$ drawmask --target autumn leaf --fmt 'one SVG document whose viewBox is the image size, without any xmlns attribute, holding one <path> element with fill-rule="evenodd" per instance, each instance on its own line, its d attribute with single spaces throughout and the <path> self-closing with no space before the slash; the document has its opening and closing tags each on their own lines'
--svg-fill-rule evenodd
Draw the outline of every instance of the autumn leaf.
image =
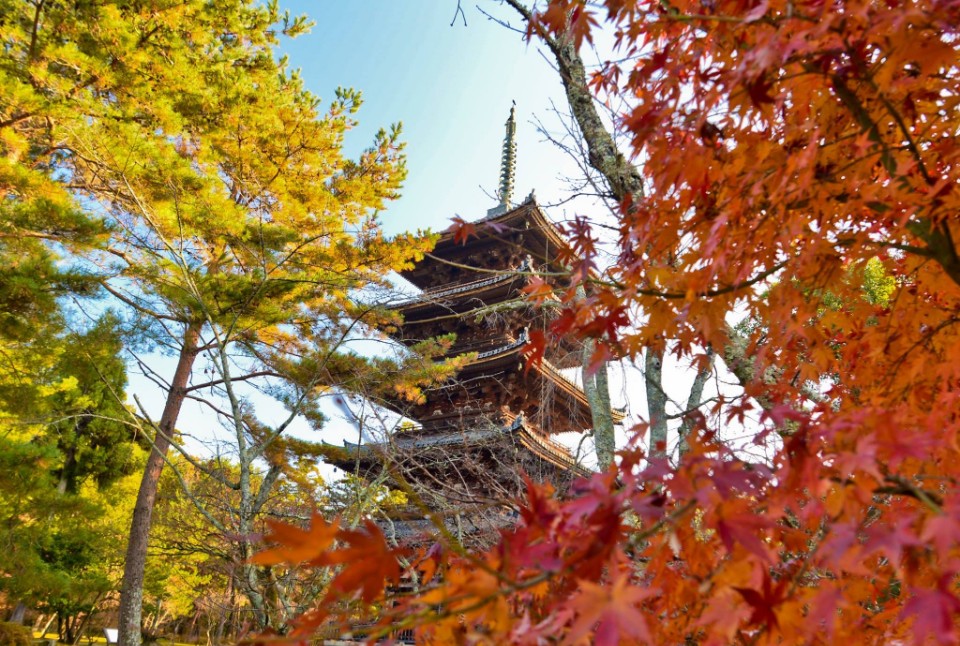
<svg viewBox="0 0 960 646">
<path fill-rule="evenodd" d="M 554 290 L 548 283 L 538 276 L 530 276 L 526 285 L 522 288 L 522 292 L 528 296 L 534 303 L 540 303 L 553 296 Z"/>
<path fill-rule="evenodd" d="M 910 598 L 904 607 L 902 615 L 904 619 L 913 618 L 914 644 L 918 645 L 927 643 L 927 637 L 932 637 L 935 644 L 956 644 L 957 640 L 955 625 L 957 617 L 960 616 L 960 600 L 950 589 L 953 585 L 954 573 L 941 576 L 936 588 L 931 590 L 919 589 L 913 590 Z"/>
<path fill-rule="evenodd" d="M 745 23 L 749 23 L 758 21 L 765 15 L 769 8 L 769 4 L 767 0 L 763 0 L 757 3 L 757 5 L 746 14 L 743 19 Z"/>
<path fill-rule="evenodd" d="M 338 540 L 345 542 L 347 546 L 328 553 L 321 557 L 320 564 L 342 566 L 331 585 L 327 599 L 350 596 L 359 591 L 362 599 L 369 603 L 380 597 L 386 585 L 390 582 L 398 582 L 401 572 L 396 552 L 388 546 L 380 530 L 372 521 L 366 520 L 362 530 L 341 530 L 338 536 Z"/>
<path fill-rule="evenodd" d="M 716 528 L 728 552 L 733 552 L 735 546 L 739 544 L 749 552 L 767 563 L 773 562 L 769 547 L 764 542 L 762 538 L 764 531 L 772 525 L 770 521 L 752 513 L 747 512 L 727 515 L 717 521 Z"/>
<path fill-rule="evenodd" d="M 602 585 L 585 580 L 579 582 L 578 592 L 570 599 L 569 608 L 575 612 L 575 618 L 561 644 L 575 644 L 593 631 L 592 643 L 598 646 L 611 646 L 628 643 L 648 643 L 651 639 L 646 617 L 638 606 L 645 600 L 655 595 L 657 590 L 632 584 L 626 575 L 620 575 L 612 584 Z"/>
<path fill-rule="evenodd" d="M 266 520 L 270 531 L 265 538 L 270 542 L 277 543 L 275 547 L 260 552 L 251 558 L 251 562 L 263 565 L 283 564 L 296 564 L 318 560 L 331 547 L 339 532 L 339 522 L 335 519 L 331 524 L 316 512 L 312 516 L 309 528 L 305 530 L 295 526 L 272 520 Z"/>
<path fill-rule="evenodd" d="M 452 218 L 453 223 L 449 229 L 453 236 L 454 243 L 465 244 L 472 237 L 477 235 L 476 225 L 466 221 L 458 215 Z"/>
<path fill-rule="evenodd" d="M 443 546 L 437 542 L 431 544 L 428 549 L 421 550 L 420 555 L 412 563 L 412 567 L 420 573 L 420 580 L 422 584 L 426 584 L 432 581 L 444 559 L 444 553 Z"/>
<path fill-rule="evenodd" d="M 751 624 L 773 628 L 778 628 L 778 619 L 775 611 L 776 607 L 784 601 L 789 578 L 779 581 L 774 585 L 768 574 L 764 576 L 761 589 L 757 590 L 750 588 L 733 587 L 752 608 L 752 614 L 749 620 Z"/>
</svg>

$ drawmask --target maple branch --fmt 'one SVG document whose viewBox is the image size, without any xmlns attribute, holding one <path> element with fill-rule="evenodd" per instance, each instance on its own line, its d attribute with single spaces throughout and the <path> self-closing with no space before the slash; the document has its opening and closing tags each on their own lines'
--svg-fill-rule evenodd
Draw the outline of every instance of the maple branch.
<svg viewBox="0 0 960 646">
<path fill-rule="evenodd" d="M 900 113 L 890 102 L 874 82 L 871 77 L 869 81 L 871 85 L 875 90 L 880 100 L 897 125 L 906 140 L 907 147 L 913 155 L 918 165 L 918 169 L 925 180 L 931 184 L 933 183 L 922 157 L 920 151 Z"/>
<path fill-rule="evenodd" d="M 899 476 L 893 476 L 889 475 L 884 478 L 885 482 L 891 483 L 891 486 L 882 486 L 874 489 L 872 493 L 879 494 L 901 495 L 914 498 L 922 503 L 935 514 L 940 515 L 944 513 L 942 508 L 943 502 L 939 495 L 925 490 L 917 486 L 908 480 Z"/>
<path fill-rule="evenodd" d="M 746 281 L 714 289 L 698 292 L 694 292 L 693 297 L 709 298 L 723 295 L 742 290 L 753 286 L 781 270 L 787 265 L 788 260 L 784 260 Z M 686 292 L 664 292 L 656 290 L 639 288 L 632 290 L 641 295 L 672 300 L 687 299 L 690 295 Z M 626 285 L 617 281 L 608 281 L 592 280 L 591 282 L 620 289 L 626 289 Z"/>
<path fill-rule="evenodd" d="M 573 41 L 566 33 L 555 38 L 537 22 L 531 10 L 518 0 L 504 0 L 506 4 L 519 13 L 532 31 L 543 40 L 554 56 L 571 110 L 587 146 L 588 157 L 592 166 L 598 170 L 609 183 L 612 192 L 621 204 L 629 197 L 635 204 L 644 194 L 642 177 L 637 169 L 618 149 L 614 140 L 600 117 L 596 107 L 597 98 L 590 92 L 586 78 L 586 68 Z"/>
<path fill-rule="evenodd" d="M 878 126 L 861 102 L 854 91 L 850 89 L 845 80 L 838 74 L 829 75 L 831 86 L 843 105 L 847 107 L 864 132 L 869 132 L 868 138 L 883 149 L 881 156 L 882 164 L 892 175 L 895 171 L 896 166 L 887 144 L 883 139 Z M 816 71 L 811 64 L 807 63 L 803 67 L 811 72 Z"/>
</svg>

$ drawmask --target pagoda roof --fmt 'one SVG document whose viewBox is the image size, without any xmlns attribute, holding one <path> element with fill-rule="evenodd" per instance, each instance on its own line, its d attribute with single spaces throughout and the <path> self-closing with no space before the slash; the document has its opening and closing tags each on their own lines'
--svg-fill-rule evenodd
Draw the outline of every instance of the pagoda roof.
<svg viewBox="0 0 960 646">
<path fill-rule="evenodd" d="M 472 223 L 477 232 L 464 242 L 456 240 L 455 226 L 451 226 L 442 232 L 433 252 L 429 254 L 412 269 L 401 272 L 403 277 L 418 287 L 427 289 L 432 283 L 432 268 L 436 263 L 455 262 L 455 258 L 463 254 L 464 249 L 489 244 L 502 243 L 503 234 L 513 231 L 522 231 L 525 235 L 522 246 L 526 253 L 540 266 L 547 265 L 551 272 L 564 272 L 564 266 L 556 256 L 570 256 L 573 250 L 553 222 L 549 220 L 531 194 L 526 201 L 505 212 L 489 215 Z M 474 267 L 465 267 L 476 272 Z"/>
<path fill-rule="evenodd" d="M 497 344 L 487 342 L 473 350 L 476 354 L 460 368 L 457 379 L 485 374 L 491 374 L 497 371 L 515 369 L 519 365 L 523 365 L 525 373 L 529 371 L 535 377 L 553 384 L 567 399 L 567 404 L 576 415 L 573 419 L 581 420 L 583 426 L 569 430 L 583 431 L 590 427 L 591 414 L 589 402 L 582 388 L 563 374 L 560 368 L 545 358 L 534 364 L 528 364 L 523 352 L 528 340 L 525 330 L 517 339 L 508 338 Z M 406 415 L 409 407 L 397 402 L 384 399 L 383 403 L 396 412 Z M 621 423 L 626 418 L 626 409 L 612 409 L 614 423 Z M 429 426 L 430 419 L 420 419 L 421 424 Z"/>
<path fill-rule="evenodd" d="M 539 373 L 562 388 L 567 394 L 572 396 L 589 411 L 589 402 L 582 388 L 563 374 L 559 368 L 545 358 L 535 364 L 528 364 L 522 352 L 528 341 L 526 334 L 522 334 L 519 339 L 478 353 L 475 359 L 467 364 L 461 372 L 465 372 L 471 368 L 483 367 L 488 364 L 501 362 L 519 355 L 525 366 Z M 626 409 L 613 409 L 614 422 L 622 422 L 626 415 Z"/>
<path fill-rule="evenodd" d="M 522 287 L 524 276 L 534 273 L 531 260 L 527 259 L 514 269 L 480 279 L 429 290 L 391 305 L 391 309 L 403 314 L 404 320 L 398 331 L 391 334 L 395 339 L 407 344 L 419 342 L 423 336 L 407 335 L 405 331 L 415 330 L 418 325 L 433 323 L 446 319 L 458 319 L 515 299 L 517 307 L 508 309 L 519 309 L 524 306 L 532 308 L 538 307 L 529 301 L 523 301 Z M 579 347 L 574 341 L 564 336 L 548 349 L 552 359 L 562 368 L 574 367 L 580 364 Z M 473 350 L 458 344 L 450 356 Z"/>
<path fill-rule="evenodd" d="M 534 455 L 562 471 L 568 471 L 580 476 L 588 476 L 592 471 L 578 462 L 566 447 L 545 437 L 528 424 L 522 415 L 518 415 L 505 427 L 483 426 L 455 433 L 449 433 L 426 436 L 394 436 L 390 442 L 362 444 L 357 444 L 344 441 L 344 447 L 324 443 L 326 456 L 332 464 L 347 471 L 352 470 L 358 459 L 362 470 L 368 470 L 391 455 L 392 451 L 414 450 L 421 451 L 457 446 L 480 447 L 494 440 L 510 437 Z"/>
<path fill-rule="evenodd" d="M 517 292 L 514 283 L 522 280 L 530 268 L 528 261 L 524 261 L 519 267 L 495 273 L 485 278 L 422 291 L 421 293 L 391 305 L 391 309 L 401 312 L 405 315 L 405 322 L 414 321 L 410 314 L 423 310 L 442 309 L 449 312 L 454 305 L 469 304 L 470 297 L 480 299 L 484 305 L 491 305 L 516 296 Z M 470 304 L 465 310 L 476 309 L 477 304 Z"/>
</svg>

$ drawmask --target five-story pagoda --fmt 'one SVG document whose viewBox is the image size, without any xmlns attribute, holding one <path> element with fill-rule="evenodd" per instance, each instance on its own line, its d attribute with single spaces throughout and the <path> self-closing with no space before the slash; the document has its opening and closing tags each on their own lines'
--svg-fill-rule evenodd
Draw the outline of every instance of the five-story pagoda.
<svg viewBox="0 0 960 646">
<path fill-rule="evenodd" d="M 580 387 L 564 376 L 560 370 L 581 365 L 580 349 L 569 343 L 549 348 L 542 362 L 528 362 L 524 354 L 528 330 L 547 327 L 555 309 L 530 304 L 521 291 L 533 275 L 557 286 L 566 272 L 561 260 L 570 253 L 566 242 L 537 204 L 532 194 L 520 205 L 511 206 L 515 157 L 515 114 L 512 108 L 506 127 L 499 192 L 500 204 L 473 226 L 476 234 L 459 241 L 451 228 L 443 234 L 432 253 L 402 276 L 422 291 L 417 296 L 395 306 L 405 321 L 390 336 L 407 345 L 454 332 L 456 339 L 447 356 L 467 355 L 468 360 L 457 376 L 442 386 L 426 392 L 423 403 L 386 402 L 394 411 L 417 422 L 382 444 L 348 445 L 333 458 L 337 466 L 369 477 L 384 469 L 394 485 L 401 481 L 423 503 L 414 517 L 427 510 L 444 517 L 464 536 L 502 525 L 507 517 L 502 502 L 519 494 L 523 475 L 561 487 L 573 476 L 588 472 L 570 450 L 550 438 L 559 433 L 588 431 L 592 425 L 589 403 Z M 403 533 L 413 531 L 427 521 L 412 518 L 401 524 Z M 622 412 L 614 411 L 616 421 L 622 421 Z"/>
</svg>

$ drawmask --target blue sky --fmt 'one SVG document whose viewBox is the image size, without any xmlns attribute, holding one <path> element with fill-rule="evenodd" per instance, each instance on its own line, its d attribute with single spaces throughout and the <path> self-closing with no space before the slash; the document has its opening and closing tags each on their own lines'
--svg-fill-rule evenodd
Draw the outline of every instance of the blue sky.
<svg viewBox="0 0 960 646">
<path fill-rule="evenodd" d="M 534 188 L 541 201 L 555 201 L 561 198 L 557 173 L 573 173 L 564 155 L 541 137 L 532 122 L 535 116 L 551 124 L 550 100 L 562 105 L 563 95 L 559 77 L 534 45 L 528 45 L 522 36 L 486 19 L 472 2 L 463 2 L 467 27 L 459 17 L 452 27 L 457 0 L 303 0 L 281 3 L 295 14 L 306 14 L 316 23 L 309 35 L 284 40 L 281 51 L 290 56 L 290 66 L 300 68 L 307 88 L 325 100 L 341 85 L 362 90 L 365 102 L 359 114 L 360 125 L 348 138 L 348 152 L 354 155 L 368 145 L 378 128 L 402 121 L 407 149 L 409 175 L 401 199 L 390 206 L 383 219 L 387 232 L 446 227 L 455 213 L 469 220 L 482 216 L 493 203 L 480 188 L 492 194 L 496 189 L 504 124 L 513 100 L 517 101 L 518 133 L 518 157 L 515 201 L 520 201 Z M 480 6 L 498 16 L 512 20 L 511 9 L 492 0 L 480 0 Z"/>
</svg>

